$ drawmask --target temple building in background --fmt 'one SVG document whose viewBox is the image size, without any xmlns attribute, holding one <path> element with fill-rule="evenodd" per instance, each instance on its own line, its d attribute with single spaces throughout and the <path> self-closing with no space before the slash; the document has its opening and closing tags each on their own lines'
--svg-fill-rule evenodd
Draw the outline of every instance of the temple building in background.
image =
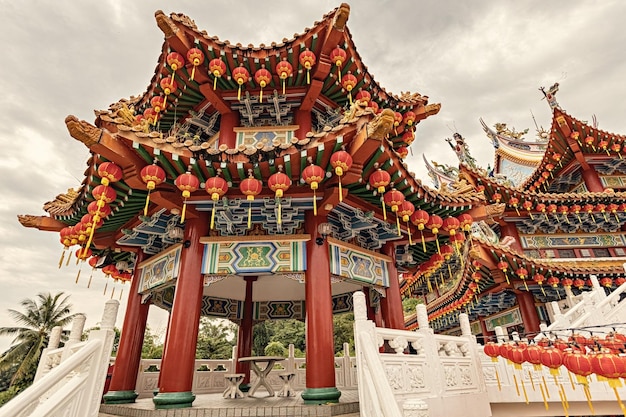
<svg viewBox="0 0 626 417">
<path fill-rule="evenodd" d="M 165 309 L 170 315 L 155 402 L 155 408 L 189 407 L 193 404 L 194 360 L 200 316 L 225 318 L 238 324 L 237 355 L 251 356 L 253 325 L 268 319 L 296 319 L 306 321 L 306 389 L 301 393 L 305 403 L 322 404 L 339 400 L 335 371 L 332 315 L 352 311 L 352 293 L 365 291 L 369 317 L 380 326 L 396 329 L 416 328 L 416 317 L 403 317 L 402 298 L 418 298 L 427 305 L 431 326 L 438 332 L 456 333 L 459 313 L 469 314 L 474 334 L 490 337 L 495 326 L 513 327 L 524 334 L 538 333 L 541 322 L 550 323 L 545 303 L 571 299 L 592 285 L 592 274 L 608 291 L 624 281 L 626 202 L 626 164 L 622 159 L 623 136 L 601 131 L 568 115 L 557 105 L 554 88 L 545 93 L 554 115 L 551 129 L 534 142 L 501 125 L 495 131 L 484 125 L 496 153 L 493 171 L 478 167 L 460 133 L 448 141 L 460 160 L 457 168 L 426 161 L 436 187 L 426 186 L 403 161 L 410 149 L 420 151 L 414 134 L 420 123 L 441 109 L 420 93 L 393 94 L 377 83 L 358 53 L 346 24 L 351 9 L 345 3 L 293 38 L 258 46 L 229 43 L 198 29 L 187 15 L 155 13 L 164 41 L 152 79 L 143 95 L 122 99 L 97 113 L 93 122 L 66 117 L 68 132 L 91 151 L 82 185 L 43 205 L 48 216 L 18 216 L 22 225 L 59 233 L 65 261 L 76 258 L 103 272 L 108 282 L 130 282 L 122 336 L 106 402 L 133 402 L 148 309 Z M 239 362 L 237 370 L 250 378 L 249 365 Z"/>
</svg>

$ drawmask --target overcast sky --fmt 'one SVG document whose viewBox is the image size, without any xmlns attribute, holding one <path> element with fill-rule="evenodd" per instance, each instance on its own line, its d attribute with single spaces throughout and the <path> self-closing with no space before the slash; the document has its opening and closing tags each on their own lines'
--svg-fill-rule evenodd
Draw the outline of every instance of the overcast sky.
<svg viewBox="0 0 626 417">
<path fill-rule="evenodd" d="M 104 109 L 121 98 L 142 94 L 152 77 L 163 40 L 163 33 L 155 26 L 154 11 L 182 12 L 194 19 L 199 29 L 234 43 L 268 44 L 301 32 L 341 3 L 324 1 L 160 1 L 66 1 L 0 0 L 0 53 L 3 61 L 0 67 L 0 289 L 0 326 L 13 325 L 6 309 L 20 309 L 19 302 L 45 291 L 70 293 L 75 312 L 86 312 L 88 327 L 99 321 L 105 300 L 103 275 L 96 272 L 91 290 L 85 288 L 90 269 L 84 266 L 78 286 L 74 282 L 79 267 L 56 268 L 62 250 L 57 234 L 23 228 L 17 221 L 16 214 L 44 214 L 41 206 L 69 188 L 80 186 L 88 154 L 87 148 L 70 137 L 63 121 L 68 114 L 93 123 L 93 109 Z M 481 117 L 490 125 L 503 121 L 519 130 L 535 131 L 531 110 L 540 126 L 549 127 L 551 114 L 538 88 L 560 82 L 558 98 L 562 108 L 579 119 L 590 120 L 595 113 L 601 129 L 626 134 L 624 123 L 626 87 L 624 82 L 626 33 L 623 29 L 626 1 L 544 1 L 408 1 L 361 0 L 352 2 L 348 26 L 363 61 L 379 84 L 395 94 L 406 90 L 430 96 L 430 102 L 443 104 L 440 113 L 419 124 L 409 163 L 412 169 L 430 185 L 421 161 L 422 154 L 441 163 L 456 164 L 455 156 L 444 141 L 455 130 L 465 136 L 473 155 L 483 167 L 492 162 L 493 151 L 477 120 Z M 153 328 L 165 328 L 165 316 L 151 308 L 149 322 Z M 0 339 L 0 351 L 7 349 L 10 339 Z M 117 322 L 122 326 L 123 307 Z"/>
</svg>

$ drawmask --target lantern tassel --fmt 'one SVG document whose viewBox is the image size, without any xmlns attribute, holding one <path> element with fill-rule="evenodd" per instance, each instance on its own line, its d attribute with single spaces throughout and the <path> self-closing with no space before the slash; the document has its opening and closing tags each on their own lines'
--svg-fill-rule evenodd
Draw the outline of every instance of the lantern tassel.
<svg viewBox="0 0 626 417">
<path fill-rule="evenodd" d="M 119 299 L 120 300 L 122 300 L 123 291 L 123 287 L 120 292 Z"/>
<path fill-rule="evenodd" d="M 67 258 L 66 265 L 64 266 L 68 266 L 72 255 L 71 252 L 70 253 Z"/>
<path fill-rule="evenodd" d="M 311 69 L 307 68 L 307 84 L 310 84 L 310 70 Z M 621 155 L 620 156 L 621 158 Z"/>
<path fill-rule="evenodd" d="M 547 403 L 546 393 L 544 390 L 544 386 L 541 384 L 539 384 L 540 389 L 542 396 L 543 401 L 545 409 L 548 410 L 549 408 L 548 401 Z"/>
<path fill-rule="evenodd" d="M 540 289 L 541 289 L 543 295 L 545 296 L 546 295 L 542 285 L 540 285 Z"/>
<path fill-rule="evenodd" d="M 192 67 L 192 71 L 190 79 L 192 82 L 194 79 L 196 66 L 195 65 Z"/>
<path fill-rule="evenodd" d="M 252 209 L 251 204 L 251 200 L 249 201 L 248 214 L 248 219 L 247 226 L 248 224 L 248 229 L 251 229 L 251 211 Z"/>
<path fill-rule="evenodd" d="M 282 218 L 281 205 L 281 201 L 279 197 L 278 200 L 278 208 L 277 206 L 278 211 L 277 220 L 277 224 L 282 224 Z"/>
<path fill-rule="evenodd" d="M 529 379 L 531 383 L 531 388 L 532 386 L 533 391 L 537 391 L 536 390 L 534 382 L 534 379 L 531 371 L 529 369 L 528 372 Z"/>
<path fill-rule="evenodd" d="M 79 267 L 79 270 L 76 277 L 75 282 L 75 284 L 77 284 L 79 280 L 82 268 L 82 264 L 80 269 Z"/>
<path fill-rule="evenodd" d="M 186 199 L 183 204 L 183 208 L 182 210 L 180 224 L 184 223 L 185 219 L 186 209 Z"/>
<path fill-rule="evenodd" d="M 518 397 L 521 396 L 518 383 L 516 373 L 515 375 L 515 371 L 513 374 L 515 386 L 516 392 Z"/>
<path fill-rule="evenodd" d="M 341 176 L 339 176 L 339 182 L 338 180 L 339 190 L 339 202 L 342 202 L 343 200 L 342 189 L 342 185 Z"/>
<path fill-rule="evenodd" d="M 383 218 L 386 222 L 387 219 L 387 216 L 385 204 L 383 200 L 381 199 L 382 208 L 383 212 Z"/>
<path fill-rule="evenodd" d="M 407 220 L 407 228 L 409 240 L 409 245 L 413 245 L 412 237 L 411 233 L 411 229 L 409 224 Z"/>
<path fill-rule="evenodd" d="M 426 249 L 425 240 L 423 233 L 423 232 L 424 231 L 420 230 L 422 246 L 423 248 L 423 252 L 426 253 Z"/>
<path fill-rule="evenodd" d="M 237 95 L 238 101 L 241 101 L 241 83 L 238 88 L 238 97 Z"/>
<path fill-rule="evenodd" d="M 569 379 L 573 392 L 574 391 L 576 390 L 572 376 L 571 372 L 567 371 Z"/>
<path fill-rule="evenodd" d="M 440 247 L 437 236 L 435 234 L 436 240 L 435 238 L 437 249 L 438 254 L 442 254 L 440 252 Z"/>
<path fill-rule="evenodd" d="M 215 75 L 214 77 L 213 90 L 216 90 L 216 86 L 217 78 Z"/>
<path fill-rule="evenodd" d="M 261 86 L 260 92 L 259 103 L 262 103 L 263 97 L 263 89 Z"/>
<path fill-rule="evenodd" d="M 111 294 L 110 299 L 113 299 L 115 292 L 115 284 L 112 289 L 112 290 Z"/>
<path fill-rule="evenodd" d="M 550 399 L 550 394 L 547 388 L 547 383 L 544 375 L 542 374 L 543 389 L 544 388 L 545 388 L 545 392 L 547 396 L 548 399 Z"/>
<path fill-rule="evenodd" d="M 587 384 L 583 384 L 583 390 L 584 390 L 587 401 L 588 406 L 592 414 L 595 414 L 595 409 L 594 411 L 593 405 L 591 399 L 591 395 L 589 390 L 589 386 Z"/>
<path fill-rule="evenodd" d="M 106 293 L 108 286 L 108 274 L 107 276 L 104 289 L 103 294 L 104 295 L 106 295 Z"/>
<path fill-rule="evenodd" d="M 58 268 L 60 269 L 63 263 L 67 248 L 64 248 L 61 256 L 59 261 Z"/>
<path fill-rule="evenodd" d="M 527 404 L 529 404 L 529 402 L 528 395 L 526 390 L 524 380 L 523 382 L 523 378 L 520 374 L 520 380 L 522 387 L 523 392 L 526 405 Z"/>
<path fill-rule="evenodd" d="M 515 209 L 518 216 L 522 216 L 521 215 L 519 211 L 517 206 L 515 206 Z"/>
<path fill-rule="evenodd" d="M 284 78 L 282 81 L 282 94 L 285 95 L 285 87 L 286 83 Z"/>
<path fill-rule="evenodd" d="M 339 82 L 341 82 L 341 69 L 339 65 L 337 65 L 337 69 L 338 77 Z"/>
<path fill-rule="evenodd" d="M 317 190 L 313 189 L 313 195 L 314 215 L 317 216 L 317 206 L 316 195 L 316 191 Z"/>
<path fill-rule="evenodd" d="M 352 101 L 351 93 L 349 90 L 348 94 L 349 100 L 350 105 L 352 105 L 353 102 Z"/>
<path fill-rule="evenodd" d="M 398 236 L 402 236 L 401 231 L 400 225 L 399 218 L 397 215 L 396 218 L 397 228 Z"/>
<path fill-rule="evenodd" d="M 211 230 L 214 228 L 215 220 L 215 212 L 216 208 L 215 206 L 215 202 L 213 202 L 213 208 L 211 214 L 210 228 Z"/>
<path fill-rule="evenodd" d="M 528 293 L 529 290 L 525 279 L 523 279 L 525 289 Z"/>
<path fill-rule="evenodd" d="M 147 216 L 148 212 L 148 209 L 150 201 L 150 190 L 148 190 L 148 194 L 147 195 L 145 204 L 144 209 L 144 216 Z"/>
<path fill-rule="evenodd" d="M 96 268 L 92 268 L 92 269 L 88 282 L 87 288 L 90 288 L 91 282 L 92 282 L 93 272 L 95 269 Z"/>
</svg>

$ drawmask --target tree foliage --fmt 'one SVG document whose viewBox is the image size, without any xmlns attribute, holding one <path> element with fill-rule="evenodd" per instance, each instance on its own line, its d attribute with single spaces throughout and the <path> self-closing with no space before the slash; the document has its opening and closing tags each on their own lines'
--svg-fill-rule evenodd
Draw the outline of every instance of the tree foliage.
<svg viewBox="0 0 626 417">
<path fill-rule="evenodd" d="M 47 293 L 39 293 L 36 299 L 25 299 L 20 302 L 23 312 L 11 309 L 7 310 L 18 326 L 13 327 L 0 327 L 0 336 L 15 336 L 9 349 L 0 355 L 0 372 L 6 372 L 5 379 L 10 375 L 9 386 L 13 388 L 18 392 L 32 383 L 42 351 L 48 344 L 50 334 L 53 328 L 57 326 L 63 327 L 69 324 L 76 315 L 71 313 L 71 305 L 68 300 L 69 296 L 64 296 L 63 292 L 54 295 Z"/>
<path fill-rule="evenodd" d="M 196 354 L 196 359 L 229 359 L 232 355 L 232 350 L 236 343 L 236 326 L 229 321 L 212 318 L 202 317 L 199 326 Z"/>
<path fill-rule="evenodd" d="M 416 305 L 421 303 L 421 301 L 416 298 L 404 298 L 402 302 L 403 312 L 406 314 L 412 314 L 416 312 Z"/>
</svg>

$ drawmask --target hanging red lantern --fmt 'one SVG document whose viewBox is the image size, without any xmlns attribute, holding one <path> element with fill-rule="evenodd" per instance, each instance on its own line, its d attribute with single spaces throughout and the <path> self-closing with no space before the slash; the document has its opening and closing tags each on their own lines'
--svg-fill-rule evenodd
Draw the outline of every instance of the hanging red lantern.
<svg viewBox="0 0 626 417">
<path fill-rule="evenodd" d="M 195 73 L 196 67 L 200 66 L 204 61 L 204 53 L 200 49 L 196 48 L 190 48 L 187 52 L 186 56 L 188 61 L 192 64 L 192 72 L 190 78 L 193 82 Z"/>
<path fill-rule="evenodd" d="M 282 82 L 282 94 L 285 95 L 286 79 L 292 76 L 293 72 L 293 68 L 291 64 L 284 57 L 283 60 L 276 65 L 276 72 L 281 80 Z"/>
<path fill-rule="evenodd" d="M 446 231 L 451 236 L 455 235 L 457 230 L 460 227 L 460 223 L 458 219 L 454 217 L 451 216 L 446 218 L 443 222 L 442 226 L 442 230 Z"/>
<path fill-rule="evenodd" d="M 581 224 L 582 222 L 582 221 L 580 217 L 580 212 L 582 209 L 582 207 L 580 205 L 576 204 L 570 207 L 570 212 L 573 212 L 576 216 L 578 219 Z"/>
<path fill-rule="evenodd" d="M 88 261 L 89 266 L 92 268 L 91 271 L 88 283 L 87 288 L 91 288 L 90 287 L 92 281 L 93 273 L 96 269 L 96 267 L 99 261 L 99 257 L 96 256 L 92 256 Z"/>
<path fill-rule="evenodd" d="M 248 170 L 249 177 L 241 181 L 239 187 L 242 194 L 246 195 L 246 198 L 249 203 L 248 212 L 248 229 L 252 228 L 251 227 L 251 210 L 252 202 L 256 195 L 260 194 L 262 190 L 262 181 L 261 181 L 253 177 L 252 169 Z"/>
<path fill-rule="evenodd" d="M 347 57 L 347 55 L 345 51 L 338 46 L 332 50 L 329 57 L 330 57 L 330 61 L 334 63 L 337 68 L 338 79 L 341 83 L 342 76 L 341 78 L 341 68 L 343 64 Z"/>
<path fill-rule="evenodd" d="M 574 278 L 573 284 L 577 289 L 582 290 L 582 289 L 585 285 L 585 281 L 584 280 L 580 278 L 576 278 L 575 280 Z"/>
<path fill-rule="evenodd" d="M 429 220 L 429 215 L 427 211 L 421 210 L 417 210 L 411 215 L 410 219 L 413 224 L 417 226 L 418 230 L 420 231 L 422 244 L 423 248 L 423 252 L 426 253 L 425 238 L 424 240 L 423 231 Z"/>
<path fill-rule="evenodd" d="M 344 150 L 340 150 L 332 154 L 330 160 L 330 164 L 334 169 L 335 173 L 339 178 L 339 201 L 343 202 L 342 183 L 341 177 L 351 168 L 353 162 L 352 158 L 350 154 Z"/>
<path fill-rule="evenodd" d="M 463 234 L 458 233 L 454 235 L 451 235 L 449 238 L 450 243 L 454 244 L 454 247 L 458 250 L 465 240 L 465 235 Z M 463 264 L 463 259 L 461 259 L 461 264 Z"/>
<path fill-rule="evenodd" d="M 401 217 L 403 221 L 407 224 L 407 228 L 409 240 L 409 245 L 413 245 L 412 239 L 410 225 L 409 227 L 410 216 L 414 213 L 415 209 L 414 205 L 410 201 L 404 200 L 399 208 L 397 215 Z"/>
<path fill-rule="evenodd" d="M 184 200 L 183 205 L 180 222 L 184 223 L 185 219 L 187 200 L 193 192 L 195 192 L 199 188 L 200 184 L 199 179 L 188 170 L 186 173 L 180 175 L 175 179 L 174 183 L 181 192 Z"/>
<path fill-rule="evenodd" d="M 393 188 L 384 194 L 383 199 L 384 203 L 390 207 L 393 213 L 397 213 L 400 205 L 405 201 L 405 197 L 403 193 Z M 401 231 L 399 221 L 399 216 L 396 216 L 396 219 L 398 236 L 401 236 Z"/>
<path fill-rule="evenodd" d="M 447 260 L 451 258 L 451 257 L 454 253 L 454 249 L 452 246 L 445 244 L 447 245 L 441 245 L 440 250 L 442 256 Z"/>
<path fill-rule="evenodd" d="M 145 166 L 140 173 L 142 180 L 147 186 L 148 194 L 146 198 L 146 202 L 144 208 L 144 216 L 147 216 L 150 197 L 151 190 L 153 190 L 164 181 L 165 181 L 166 177 L 165 171 L 155 163 Z"/>
<path fill-rule="evenodd" d="M 98 205 L 101 206 L 105 204 L 109 204 L 116 200 L 117 196 L 116 191 L 112 188 L 106 186 L 102 184 L 93 188 L 92 195 L 97 202 Z"/>
<path fill-rule="evenodd" d="M 597 354 L 591 355 L 591 365 L 593 372 L 602 377 L 607 378 L 609 386 L 613 389 L 619 404 L 623 411 L 624 409 L 621 399 L 618 393 L 617 388 L 622 386 L 620 379 L 621 376 L 626 374 L 626 362 L 623 357 L 609 353 L 599 353 Z"/>
<path fill-rule="evenodd" d="M 492 196 L 493 201 L 497 204 L 499 204 L 502 198 L 502 195 L 499 193 L 494 193 Z"/>
<path fill-rule="evenodd" d="M 306 69 L 307 75 L 307 84 L 310 84 L 310 72 L 311 68 L 315 65 L 316 61 L 316 57 L 314 53 L 307 49 L 301 52 L 299 56 L 299 61 L 302 66 Z"/>
<path fill-rule="evenodd" d="M 215 58 L 209 62 L 209 72 L 213 75 L 214 79 L 213 88 L 215 91 L 216 87 L 217 79 L 222 77 L 226 73 L 227 69 L 226 65 L 221 58 Z"/>
<path fill-rule="evenodd" d="M 561 285 L 565 288 L 571 288 L 571 287 L 573 284 L 573 280 L 569 278 L 563 278 L 561 281 Z"/>
<path fill-rule="evenodd" d="M 533 281 L 537 283 L 539 285 L 542 292 L 545 296 L 545 292 L 543 288 L 543 283 L 545 280 L 545 276 L 542 274 L 536 273 L 538 274 L 533 275 Z"/>
<path fill-rule="evenodd" d="M 559 278 L 558 278 L 554 276 L 550 276 L 547 280 L 548 285 L 549 285 L 554 288 L 557 288 L 560 282 Z"/>
<path fill-rule="evenodd" d="M 171 68 L 173 72 L 172 73 L 172 78 L 174 81 L 175 74 L 177 70 L 181 68 L 185 65 L 185 61 L 183 56 L 180 54 L 176 52 L 172 52 L 167 55 L 166 60 L 168 64 Z"/>
<path fill-rule="evenodd" d="M 437 215 L 431 215 L 426 226 L 435 236 L 435 239 L 438 253 L 440 253 L 440 248 L 437 235 L 438 235 L 439 230 L 443 224 L 443 221 L 441 217 Z"/>
<path fill-rule="evenodd" d="M 108 186 L 110 182 L 116 182 L 122 179 L 123 175 L 122 170 L 119 166 L 111 162 L 104 162 L 98 166 L 97 172 L 101 179 L 101 185 Z"/>
<path fill-rule="evenodd" d="M 415 138 L 415 135 L 413 131 L 411 130 L 409 130 L 405 132 L 402 137 L 402 141 L 408 146 L 410 146 L 413 142 Z"/>
<path fill-rule="evenodd" d="M 403 122 L 408 126 L 411 127 L 415 123 L 416 117 L 415 113 L 412 111 L 408 111 L 404 114 L 403 118 Z"/>
<path fill-rule="evenodd" d="M 377 190 L 378 194 L 382 196 L 385 191 L 385 187 L 388 186 L 391 180 L 390 174 L 378 167 L 377 170 L 372 173 L 369 178 L 369 184 Z M 385 221 L 387 220 L 385 202 L 381 199 L 382 208 L 383 212 L 383 217 Z"/>
<path fill-rule="evenodd" d="M 256 82 L 260 87 L 259 103 L 262 103 L 263 95 L 263 88 L 269 85 L 271 81 L 272 77 L 271 73 L 266 69 L 264 64 L 262 64 L 260 69 L 255 72 L 254 78 Z"/>
<path fill-rule="evenodd" d="M 232 78 L 237 82 L 238 86 L 238 97 L 237 95 L 238 100 L 241 100 L 241 91 L 242 85 L 246 84 L 250 79 L 250 75 L 247 69 L 241 63 L 240 66 L 236 68 L 232 72 Z"/>
<path fill-rule="evenodd" d="M 281 200 L 280 200 L 283 196 L 285 191 L 290 187 L 292 182 L 288 175 L 284 174 L 282 171 L 283 168 L 281 164 L 278 168 L 280 172 L 277 172 L 271 175 L 268 180 L 268 186 L 271 190 L 275 192 L 275 197 L 277 200 L 278 211 L 277 218 L 277 224 L 282 224 Z"/>
<path fill-rule="evenodd" d="M 498 357 L 500 354 L 500 345 L 494 342 L 488 342 L 484 345 L 483 349 L 484 353 L 491 358 L 492 362 L 498 362 Z"/>
<path fill-rule="evenodd" d="M 625 283 L 626 283 L 626 278 L 619 276 L 621 277 L 617 277 L 614 281 L 615 286 L 616 284 L 616 287 L 619 287 Z"/>
<path fill-rule="evenodd" d="M 302 172 L 302 178 L 310 187 L 313 192 L 314 213 L 315 217 L 317 215 L 317 211 L 316 190 L 318 189 L 319 185 L 324 179 L 325 175 L 325 171 L 320 167 L 313 164 L 310 159 L 310 165 L 305 168 Z"/>
<path fill-rule="evenodd" d="M 511 197 L 509 200 L 509 205 L 513 207 L 516 211 L 519 217 L 520 214 L 518 209 L 519 199 L 515 197 Z"/>
<path fill-rule="evenodd" d="M 150 102 L 153 109 L 157 116 L 157 118 L 164 109 L 165 99 L 161 96 L 154 96 L 151 100 Z"/>
<path fill-rule="evenodd" d="M 143 113 L 143 118 L 150 124 L 155 125 L 159 117 L 159 113 L 158 113 L 151 107 L 146 109 Z"/>
<path fill-rule="evenodd" d="M 344 76 L 342 81 L 341 82 L 342 86 L 348 93 L 349 99 L 349 103 L 352 104 L 352 99 L 351 92 L 358 82 L 357 78 L 349 71 L 348 72 L 345 76 Z"/>
<path fill-rule="evenodd" d="M 407 148 L 403 146 L 397 148 L 396 151 L 400 157 L 401 158 L 403 159 L 406 158 L 409 152 Z"/>
<path fill-rule="evenodd" d="M 471 227 L 473 223 L 473 219 L 471 215 L 467 213 L 463 213 L 457 217 L 459 224 L 463 231 L 467 232 L 471 231 Z"/>
<path fill-rule="evenodd" d="M 377 102 L 373 100 L 372 100 L 368 103 L 368 107 L 372 109 L 374 113 L 378 114 L 379 110 L 379 106 Z"/>
<path fill-rule="evenodd" d="M 60 241 L 62 245 L 63 243 L 64 248 L 62 254 L 62 255 L 59 261 L 58 267 L 61 268 L 67 249 L 72 245 L 72 241 L 71 237 L 72 231 L 71 227 L 67 226 L 67 227 L 62 228 L 60 232 Z M 71 257 L 71 252 L 70 255 Z"/>
<path fill-rule="evenodd" d="M 619 218 L 617 214 L 619 207 L 617 204 L 612 203 L 607 206 L 607 210 L 612 214 L 615 216 L 617 222 L 618 221 L 619 223 Z"/>
<path fill-rule="evenodd" d="M 371 100 L 371 95 L 368 91 L 364 90 L 358 90 L 360 91 L 356 94 L 355 99 L 357 102 L 361 102 L 369 103 Z"/>
<path fill-rule="evenodd" d="M 398 135 L 397 128 L 403 120 L 403 117 L 401 113 L 399 112 L 394 112 L 394 132 L 396 136 Z"/>
<path fill-rule="evenodd" d="M 173 93 L 176 92 L 178 87 L 176 82 L 174 81 L 172 77 L 165 77 L 160 81 L 160 85 L 162 89 L 165 96 L 164 103 L 163 102 L 163 107 L 164 109 L 167 103 L 168 96 Z"/>
<path fill-rule="evenodd" d="M 595 139 L 595 138 L 591 136 L 587 136 L 584 140 L 584 141 L 587 146 L 591 146 L 594 152 L 596 151 L 596 149 L 594 145 Z"/>
<path fill-rule="evenodd" d="M 559 369 L 563 362 L 563 352 L 553 347 L 546 347 L 541 354 L 541 363 L 550 369 L 550 373 L 555 377 L 555 384 L 556 382 L 556 376 L 559 375 Z"/>
<path fill-rule="evenodd" d="M 612 278 L 608 277 L 604 277 L 599 280 L 600 285 L 601 285 L 607 288 L 611 288 L 613 286 L 613 282 Z"/>
<path fill-rule="evenodd" d="M 218 170 L 218 174 L 214 177 L 208 178 L 205 184 L 205 190 L 211 197 L 212 202 L 213 200 L 213 205 L 210 224 L 210 229 L 214 229 L 216 207 L 216 203 L 227 193 L 228 189 L 228 185 L 225 179 L 224 179 L 219 176 L 221 172 Z"/>
<path fill-rule="evenodd" d="M 526 209 L 531 219 L 533 219 L 533 215 L 532 215 L 531 211 L 533 207 L 533 203 L 530 201 L 524 201 L 524 203 L 522 205 L 523 208 Z"/>
</svg>

